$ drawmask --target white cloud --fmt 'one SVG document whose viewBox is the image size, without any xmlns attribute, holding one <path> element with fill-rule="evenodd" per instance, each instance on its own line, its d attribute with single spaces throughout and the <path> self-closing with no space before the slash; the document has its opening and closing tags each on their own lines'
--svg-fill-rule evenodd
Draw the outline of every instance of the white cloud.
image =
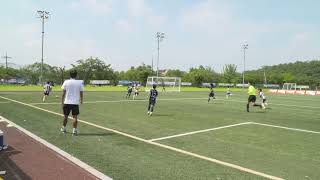
<svg viewBox="0 0 320 180">
<path fill-rule="evenodd" d="M 195 5 L 190 8 L 183 11 L 182 11 L 181 15 L 178 19 L 182 25 L 192 25 L 190 26 L 197 25 L 202 25 L 212 27 L 213 24 L 220 24 L 218 23 L 224 24 L 228 23 L 233 20 L 232 19 L 232 12 L 228 9 L 222 6 L 214 1 L 206 1 Z"/>
<path fill-rule="evenodd" d="M 145 0 L 127 0 L 128 13 L 129 15 L 128 19 L 139 18 L 139 19 L 143 19 L 146 24 L 157 28 L 167 23 L 168 17 L 164 15 L 158 15 L 153 8 L 152 8 L 147 4 Z"/>
<path fill-rule="evenodd" d="M 146 12 L 147 14 L 148 9 L 149 9 L 146 4 L 144 0 L 128 0 L 127 3 L 129 14 L 132 16 L 141 16 L 145 15 Z"/>
<path fill-rule="evenodd" d="M 75 1 L 70 4 L 70 7 L 73 9 L 77 10 L 81 9 L 85 9 L 89 11 L 94 14 L 98 15 L 102 15 L 111 13 L 112 11 L 112 1 L 110 0 L 105 1 L 99 0 L 78 0 L 80 1 Z"/>
<path fill-rule="evenodd" d="M 168 17 L 167 16 L 155 15 L 151 15 L 147 17 L 148 24 L 158 27 L 159 26 L 165 25 L 168 20 Z"/>
<path fill-rule="evenodd" d="M 130 24 L 127 20 L 121 19 L 117 21 L 116 20 L 116 24 L 121 30 L 129 32 L 134 31 L 135 29 L 134 25 Z"/>
</svg>

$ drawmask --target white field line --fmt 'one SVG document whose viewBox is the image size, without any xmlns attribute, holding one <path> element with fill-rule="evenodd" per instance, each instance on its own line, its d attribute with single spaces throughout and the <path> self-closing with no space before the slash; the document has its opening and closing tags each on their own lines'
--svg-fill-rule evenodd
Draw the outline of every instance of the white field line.
<svg viewBox="0 0 320 180">
<path fill-rule="evenodd" d="M 230 125 L 224 126 L 213 128 L 201 130 L 189 132 L 175 135 L 158 138 L 148 140 L 150 141 L 156 141 L 168 139 L 184 136 L 195 134 L 207 132 L 212 131 L 223 129 L 234 127 L 238 126 L 251 124 L 251 122 L 245 122 L 243 123 L 234 124 Z"/>
<path fill-rule="evenodd" d="M 90 101 L 84 102 L 84 104 L 88 104 L 105 103 L 111 103 L 128 102 L 146 102 L 149 100 L 143 100 L 139 99 L 141 100 L 115 100 L 97 101 Z M 314 106 L 305 106 L 295 105 L 285 104 L 271 103 L 267 103 L 270 105 L 282 106 L 287 107 L 308 108 L 313 109 L 320 109 L 320 107 Z M 208 98 L 173 98 L 171 99 L 158 99 L 158 101 L 171 101 L 188 100 L 205 100 Z M 246 103 L 247 101 L 236 100 L 226 99 L 220 98 L 222 99 L 216 99 L 213 101 L 226 101 L 235 102 Z M 47 105 L 58 104 L 62 104 L 59 102 L 55 102 L 51 103 L 30 103 L 28 104 L 35 105 Z"/>
<path fill-rule="evenodd" d="M 126 133 L 113 129 L 105 127 L 92 123 L 82 120 L 78 119 L 78 121 L 83 123 L 97 128 L 102 129 L 133 139 L 149 144 L 164 148 L 173 151 L 177 152 L 197 158 L 208 161 L 218 164 L 244 172 L 256 175 L 262 177 L 274 180 L 283 180 L 283 178 L 278 177 L 267 174 L 247 168 L 237 165 L 226 162 L 212 158 L 211 158 L 194 153 L 180 149 L 166 145 L 155 142 L 150 141 L 133 135 Z M 4 99 L 20 104 L 36 109 L 53 114 L 60 116 L 64 116 L 62 114 L 44 109 L 36 106 L 18 101 L 1 96 L 0 97 L 0 98 Z"/>
<path fill-rule="evenodd" d="M 1 119 L 5 121 L 25 134 L 42 144 L 55 152 L 63 157 L 67 159 L 73 163 L 77 166 L 81 167 L 82 169 L 87 171 L 96 177 L 102 180 L 111 180 L 113 179 L 109 177 L 102 173 L 85 163 L 68 153 L 64 151 L 56 146 L 50 143 L 36 135 L 18 125 L 9 120 L 4 118 L 0 116 L 0 120 Z"/>
<path fill-rule="evenodd" d="M 307 133 L 320 134 L 320 132 L 316 131 L 307 130 L 294 128 L 287 127 L 274 125 L 267 124 L 261 123 L 252 122 L 251 124 L 263 126 L 267 126 L 270 127 L 283 129 L 295 131 L 303 132 Z"/>
<path fill-rule="evenodd" d="M 285 104 L 271 103 L 267 103 L 270 105 L 282 106 L 289 107 L 294 107 L 303 108 L 307 108 L 320 109 L 320 107 L 311 106 L 307 106 L 293 105 Z M 226 101 L 237 102 L 246 103 L 247 101 L 236 100 L 232 100 L 228 99 L 230 100 L 224 100 Z M 218 100 L 222 100 L 220 99 L 215 99 Z"/>
<path fill-rule="evenodd" d="M 139 99 L 137 100 L 113 100 L 97 101 L 85 101 L 84 104 L 88 104 L 103 103 L 110 103 L 127 102 L 146 102 L 150 100 L 144 99 Z M 170 99 L 156 99 L 159 101 L 171 101 L 188 100 L 197 100 L 208 99 L 206 98 L 174 98 Z M 52 103 L 29 103 L 33 105 L 50 104 L 61 104 L 61 102 L 54 102 Z"/>
</svg>

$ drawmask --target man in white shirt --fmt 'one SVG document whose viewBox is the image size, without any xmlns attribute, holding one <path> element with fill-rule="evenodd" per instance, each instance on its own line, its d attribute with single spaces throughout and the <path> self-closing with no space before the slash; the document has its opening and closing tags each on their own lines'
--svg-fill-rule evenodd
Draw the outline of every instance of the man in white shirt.
<svg viewBox="0 0 320 180">
<path fill-rule="evenodd" d="M 72 135 L 77 135 L 77 118 L 79 114 L 79 106 L 80 102 L 82 105 L 83 101 L 83 93 L 84 89 L 82 80 L 76 80 L 77 75 L 77 71 L 73 69 L 70 73 L 70 75 L 71 79 L 67 80 L 65 80 L 61 88 L 63 89 L 62 102 L 64 117 L 63 126 L 61 130 L 64 134 L 66 131 L 66 127 L 68 119 L 70 112 L 72 112 L 73 120 L 74 118 L 73 125 Z"/>
</svg>

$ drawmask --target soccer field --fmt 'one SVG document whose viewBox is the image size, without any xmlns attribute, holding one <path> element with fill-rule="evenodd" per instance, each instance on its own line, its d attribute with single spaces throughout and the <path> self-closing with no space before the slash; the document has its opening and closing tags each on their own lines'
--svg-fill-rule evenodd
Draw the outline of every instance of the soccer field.
<svg viewBox="0 0 320 180">
<path fill-rule="evenodd" d="M 246 113 L 246 101 L 248 97 L 245 93 L 237 92 L 230 98 L 226 100 L 224 92 L 217 92 L 215 102 L 207 103 L 208 92 L 194 92 L 164 93 L 160 92 L 153 116 L 147 116 L 147 94 L 143 93 L 134 101 L 124 99 L 125 92 L 85 92 L 85 102 L 80 108 L 80 120 L 78 130 L 79 135 L 75 138 L 69 133 L 61 135 L 60 130 L 62 122 L 61 111 L 60 92 L 53 92 L 46 103 L 42 103 L 42 92 L 0 92 L 0 115 L 10 120 L 85 162 L 98 170 L 115 179 L 210 179 L 281 179 L 320 179 L 320 134 L 319 105 L 320 97 L 310 96 L 275 95 L 267 94 L 269 105 L 267 109 L 252 108 L 250 113 Z M 71 120 L 66 129 L 71 132 Z"/>
</svg>

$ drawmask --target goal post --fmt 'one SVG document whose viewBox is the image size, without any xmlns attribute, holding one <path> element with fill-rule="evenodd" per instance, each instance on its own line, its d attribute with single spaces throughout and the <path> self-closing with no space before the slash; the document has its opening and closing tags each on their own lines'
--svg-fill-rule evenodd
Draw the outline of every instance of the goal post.
<svg viewBox="0 0 320 180">
<path fill-rule="evenodd" d="M 152 76 L 147 78 L 147 81 L 145 89 L 146 91 L 150 91 L 150 90 L 154 84 L 156 84 L 158 89 L 158 91 L 175 92 L 180 92 L 181 90 L 181 78 L 179 77 L 160 77 Z"/>
<path fill-rule="evenodd" d="M 285 83 L 284 82 L 283 87 L 282 89 L 287 90 L 296 90 L 297 86 L 296 83 Z"/>
</svg>

